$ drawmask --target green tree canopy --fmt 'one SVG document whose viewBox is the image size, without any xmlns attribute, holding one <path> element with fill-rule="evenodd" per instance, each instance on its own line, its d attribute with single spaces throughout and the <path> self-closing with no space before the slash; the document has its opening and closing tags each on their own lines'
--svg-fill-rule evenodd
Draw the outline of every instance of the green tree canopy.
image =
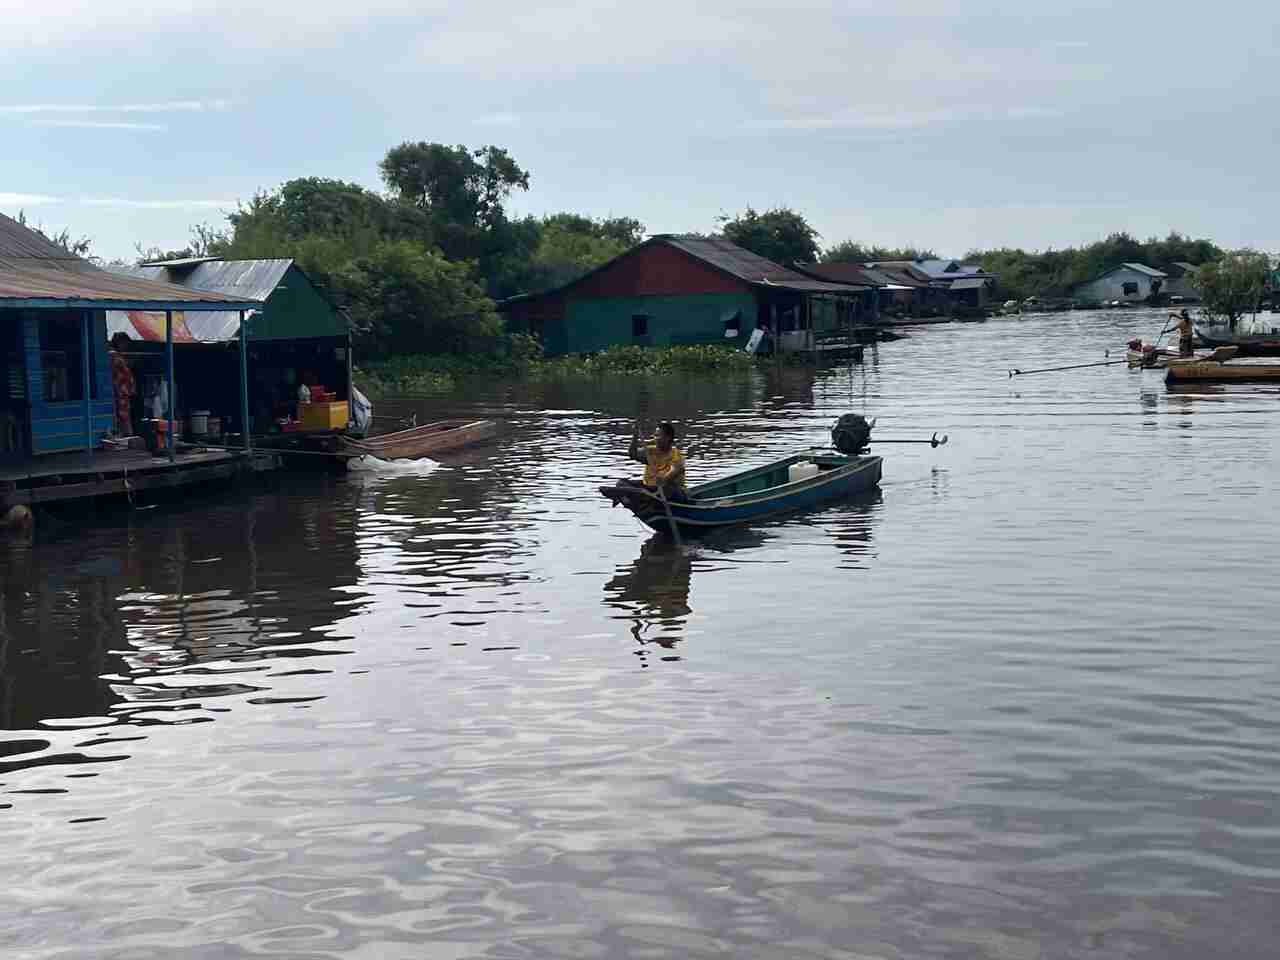
<svg viewBox="0 0 1280 960">
<path fill-rule="evenodd" d="M 439 221 L 464 227 L 490 227 L 505 217 L 504 203 L 514 189 L 528 190 L 529 174 L 521 168 L 504 148 L 489 146 L 472 149 L 466 147 L 420 141 L 415 143 L 405 142 L 390 150 L 378 165 L 383 180 L 396 197 L 434 215 Z"/>
<path fill-rule="evenodd" d="M 835 263 L 839 262 L 860 263 L 895 260 L 919 260 L 938 259 L 936 252 L 931 249 L 911 246 L 898 248 L 875 246 L 865 246 L 852 240 L 845 240 L 824 251 L 821 258 L 823 263 Z"/>
<path fill-rule="evenodd" d="M 346 305 L 354 323 L 356 343 L 363 355 L 376 360 L 407 354 L 463 353 L 492 347 L 502 328 L 492 300 L 486 295 L 472 264 L 451 262 L 439 254 L 408 241 L 388 241 L 343 266 L 332 277 L 333 287 Z"/>
<path fill-rule="evenodd" d="M 1228 253 L 1219 260 L 1201 266 L 1194 275 L 1194 283 L 1200 294 L 1203 312 L 1209 319 L 1226 322 L 1233 330 L 1241 316 L 1257 310 L 1267 286 L 1269 276 L 1275 265 L 1268 255 L 1252 249 L 1242 249 Z"/>
<path fill-rule="evenodd" d="M 818 259 L 817 231 L 798 213 L 788 208 L 776 208 L 762 214 L 749 207 L 745 212 L 731 219 L 722 216 L 722 231 L 725 237 L 735 244 L 782 265 L 787 266 L 797 262 L 810 263 Z"/>
</svg>

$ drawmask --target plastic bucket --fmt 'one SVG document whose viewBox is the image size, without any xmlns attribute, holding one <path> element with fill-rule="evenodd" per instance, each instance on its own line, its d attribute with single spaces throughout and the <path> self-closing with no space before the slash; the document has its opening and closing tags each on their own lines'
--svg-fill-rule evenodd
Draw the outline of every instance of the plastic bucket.
<svg viewBox="0 0 1280 960">
<path fill-rule="evenodd" d="M 196 410 L 191 413 L 189 420 L 189 427 L 190 433 L 196 436 L 204 436 L 208 430 L 209 411 L 205 410 L 204 411 Z"/>
</svg>

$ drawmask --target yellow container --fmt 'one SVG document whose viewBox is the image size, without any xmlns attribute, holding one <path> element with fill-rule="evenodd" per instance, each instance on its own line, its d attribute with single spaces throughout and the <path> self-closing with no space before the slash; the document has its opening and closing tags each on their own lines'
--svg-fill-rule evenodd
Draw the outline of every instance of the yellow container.
<svg viewBox="0 0 1280 960">
<path fill-rule="evenodd" d="M 308 431 L 339 430 L 347 427 L 349 412 L 347 400 L 334 402 L 308 403 L 299 404 L 302 429 Z"/>
</svg>

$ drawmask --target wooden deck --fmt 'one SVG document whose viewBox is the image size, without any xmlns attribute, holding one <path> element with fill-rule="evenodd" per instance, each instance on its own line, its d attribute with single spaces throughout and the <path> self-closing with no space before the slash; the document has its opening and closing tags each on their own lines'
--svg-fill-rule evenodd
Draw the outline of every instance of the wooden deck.
<svg viewBox="0 0 1280 960">
<path fill-rule="evenodd" d="M 174 487 L 229 478 L 245 470 L 270 470 L 278 466 L 278 456 L 257 453 L 249 457 L 243 453 L 221 450 L 197 450 L 180 453 L 172 463 L 167 457 L 155 457 L 145 451 L 122 450 L 57 454 L 32 458 L 21 463 L 0 465 L 0 510 L 18 504 L 33 504 L 135 493 L 139 491 Z"/>
</svg>

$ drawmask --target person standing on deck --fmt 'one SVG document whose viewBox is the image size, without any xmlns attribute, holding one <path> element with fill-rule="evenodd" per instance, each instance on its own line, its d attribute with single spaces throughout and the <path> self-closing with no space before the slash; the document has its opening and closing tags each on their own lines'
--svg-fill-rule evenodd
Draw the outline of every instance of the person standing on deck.
<svg viewBox="0 0 1280 960">
<path fill-rule="evenodd" d="M 680 502 L 687 500 L 685 488 L 685 457 L 674 444 L 676 432 L 673 424 L 667 420 L 659 424 L 652 443 L 640 444 L 640 423 L 636 423 L 628 454 L 629 459 L 645 464 L 644 480 L 640 483 L 630 479 L 622 481 L 619 486 L 641 486 L 652 492 L 658 492 L 669 501 Z"/>
<path fill-rule="evenodd" d="M 120 331 L 113 336 L 111 342 L 110 361 L 115 407 L 115 424 L 118 435 L 124 437 L 133 436 L 132 399 L 137 393 L 136 379 L 123 353 L 129 343 L 129 337 Z"/>
<path fill-rule="evenodd" d="M 1179 332 L 1179 355 L 1183 357 L 1193 356 L 1193 341 L 1194 327 L 1188 311 L 1184 309 L 1178 314 L 1169 314 L 1170 318 L 1178 320 L 1173 328 Z"/>
</svg>

